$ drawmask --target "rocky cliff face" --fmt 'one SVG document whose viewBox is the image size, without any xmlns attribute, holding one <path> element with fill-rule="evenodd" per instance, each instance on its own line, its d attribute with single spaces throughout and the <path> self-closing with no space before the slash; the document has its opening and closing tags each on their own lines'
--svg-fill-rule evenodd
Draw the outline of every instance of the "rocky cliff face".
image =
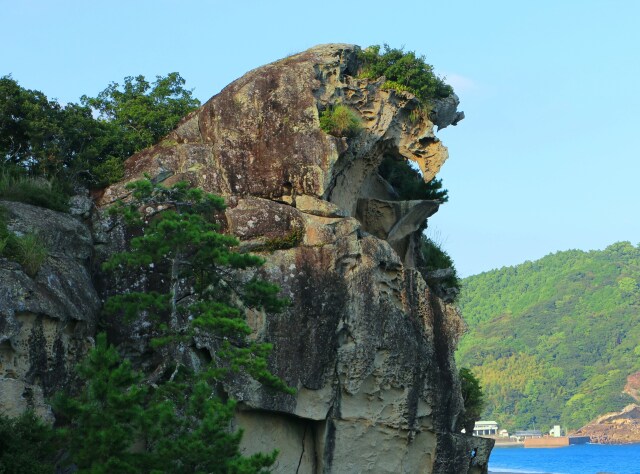
<svg viewBox="0 0 640 474">
<path fill-rule="evenodd" d="M 456 309 L 441 298 L 441 292 L 428 286 L 419 268 L 417 229 L 439 208 L 437 201 L 399 201 L 392 187 L 377 174 L 379 164 L 386 156 L 414 161 L 429 181 L 447 158 L 447 150 L 435 136 L 434 128 L 454 124 L 462 118 L 455 95 L 435 104 L 430 114 L 416 113 L 420 103 L 411 94 L 382 89 L 383 80 L 358 79 L 357 47 L 325 44 L 247 73 L 182 121 L 178 128 L 159 144 L 128 159 L 125 180 L 105 190 L 96 201 L 103 207 L 126 195 L 125 184 L 146 174 L 166 185 L 183 180 L 225 197 L 228 206 L 222 227 L 240 238 L 246 250 L 272 249 L 261 252 L 267 261 L 261 276 L 280 285 L 293 304 L 280 315 L 249 314 L 255 337 L 274 343 L 269 369 L 298 390 L 296 395 L 276 394 L 243 377 L 228 382 L 225 389 L 240 402 L 237 423 L 245 429 L 244 448 L 247 452 L 281 450 L 275 472 L 288 473 L 478 473 L 485 472 L 492 441 L 456 433 L 463 407 L 453 354 L 463 323 Z M 52 321 L 51 340 L 61 339 L 64 353 L 73 354 L 69 340 L 85 341 L 95 324 L 96 295 L 90 284 L 80 286 L 86 308 L 69 307 L 57 313 L 14 304 L 15 296 L 6 297 L 0 309 L 14 320 L 1 347 L 16 349 L 16 340 L 33 330 L 16 315 L 35 314 L 34 319 Z M 363 130 L 352 138 L 330 136 L 319 127 L 320 112 L 336 104 L 345 104 L 362 118 Z M 119 327 L 115 338 L 134 360 L 144 360 L 147 349 L 142 327 Z M 123 234 L 106 219 L 94 222 L 94 239 L 104 244 L 96 248 L 98 257 L 122 242 Z M 85 276 L 84 254 L 81 250 L 66 257 Z M 213 348 L 194 340 L 194 361 Z M 47 388 L 42 379 L 29 378 L 26 368 L 17 379 Z M 35 281 L 24 282 L 23 294 L 45 276 L 39 274 Z M 101 283 L 102 291 L 110 292 L 109 282 Z"/>
<path fill-rule="evenodd" d="M 100 306 L 100 301 L 92 282 L 89 265 L 93 250 L 93 241 L 89 228 L 70 215 L 21 203 L 0 202 L 1 206 L 7 211 L 8 229 L 18 235 L 35 232 L 43 241 L 49 254 L 35 276 L 29 276 L 19 264 L 0 257 L 0 410 L 10 415 L 16 415 L 29 407 L 45 419 L 53 419 L 45 399 L 70 383 L 74 367 L 92 345 Z"/>
<path fill-rule="evenodd" d="M 583 436 L 589 436 L 592 443 L 607 444 L 628 444 L 640 442 L 640 406 L 636 404 L 630 404 L 620 412 L 609 413 L 600 417 L 588 424 L 578 430 L 574 435 Z"/>
</svg>

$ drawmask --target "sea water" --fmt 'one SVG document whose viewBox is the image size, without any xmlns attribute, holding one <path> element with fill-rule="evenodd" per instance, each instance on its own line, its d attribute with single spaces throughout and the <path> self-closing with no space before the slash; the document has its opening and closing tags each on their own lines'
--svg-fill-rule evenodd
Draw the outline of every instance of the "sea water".
<svg viewBox="0 0 640 474">
<path fill-rule="evenodd" d="M 640 474 L 640 444 L 626 445 L 608 445 L 586 444 L 555 448 L 494 447 L 490 457 L 489 470 L 493 472 L 573 474 L 596 474 L 600 473 L 623 474 Z"/>
</svg>

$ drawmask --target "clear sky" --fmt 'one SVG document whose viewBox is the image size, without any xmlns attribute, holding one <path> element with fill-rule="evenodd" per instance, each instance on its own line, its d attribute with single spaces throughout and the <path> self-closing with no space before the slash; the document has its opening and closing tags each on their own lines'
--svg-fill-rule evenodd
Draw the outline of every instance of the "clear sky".
<svg viewBox="0 0 640 474">
<path fill-rule="evenodd" d="M 203 102 L 246 71 L 319 43 L 346 42 L 363 46 L 386 43 L 421 53 L 456 89 L 467 119 L 438 133 L 449 149 L 450 157 L 440 174 L 451 198 L 430 221 L 430 232 L 450 252 L 463 276 L 542 257 L 551 252 L 573 248 L 598 249 L 620 240 L 640 242 L 640 154 L 637 143 L 640 132 L 640 0 L 495 0 L 403 1 L 298 1 L 112 0 L 108 1 L 66 0 L 0 0 L 0 75 L 11 74 L 23 87 L 39 90 L 63 102 L 77 101 L 82 94 L 93 95 L 126 76 L 142 74 L 150 78 L 177 70 Z"/>
</svg>

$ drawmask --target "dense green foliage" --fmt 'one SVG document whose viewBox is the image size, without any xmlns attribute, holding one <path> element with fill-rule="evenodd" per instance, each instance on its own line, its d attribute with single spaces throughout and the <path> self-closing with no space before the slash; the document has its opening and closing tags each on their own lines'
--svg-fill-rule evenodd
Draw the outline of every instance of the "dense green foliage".
<svg viewBox="0 0 640 474">
<path fill-rule="evenodd" d="M 360 117 L 350 108 L 341 104 L 329 107 L 322 111 L 320 115 L 320 127 L 327 133 L 339 137 L 350 137 L 354 136 L 362 130 L 362 125 Z"/>
<path fill-rule="evenodd" d="M 379 45 L 370 46 L 359 53 L 359 57 L 362 63 L 361 76 L 376 79 L 384 75 L 387 81 L 382 87 L 399 90 L 406 90 L 413 93 L 424 105 L 428 104 L 430 100 L 447 97 L 453 93 L 452 87 L 434 73 L 431 65 L 427 64 L 424 56 L 417 56 L 413 51 L 405 52 L 401 49 L 391 48 L 386 43 L 382 49 Z"/>
<path fill-rule="evenodd" d="M 235 251 L 238 242 L 235 237 L 217 232 L 218 226 L 214 221 L 215 213 L 224 210 L 224 201 L 219 197 L 190 187 L 183 182 L 167 188 L 145 179 L 127 185 L 132 192 L 133 201 L 114 207 L 113 212 L 122 214 L 130 225 L 140 227 L 141 235 L 132 239 L 128 251 L 113 256 L 103 267 L 107 270 L 153 276 L 154 280 L 160 280 L 155 291 L 133 291 L 111 297 L 104 306 L 110 314 L 122 313 L 129 318 L 140 316 L 152 317 L 156 323 L 154 335 L 158 346 L 166 345 L 177 347 L 202 334 L 216 339 L 220 345 L 219 356 L 223 363 L 210 367 L 209 377 L 219 379 L 227 374 L 229 370 L 245 370 L 256 379 L 280 389 L 286 389 L 282 382 L 267 371 L 265 357 L 271 348 L 269 344 L 245 341 L 251 331 L 244 317 L 247 306 L 276 313 L 286 306 L 287 302 L 277 297 L 279 287 L 255 278 L 241 282 L 231 270 L 255 268 L 264 262 L 259 256 Z M 153 215 L 142 215 L 140 208 L 156 209 Z M 188 295 L 187 303 L 178 303 Z M 153 314 L 148 314 L 149 306 L 153 308 Z M 168 362 L 178 359 L 164 357 Z M 189 282 L 188 288 L 184 287 L 185 282 Z"/>
<path fill-rule="evenodd" d="M 70 180 L 93 186 L 102 186 L 116 181 L 123 176 L 122 161 L 134 153 L 153 144 L 175 127 L 181 118 L 199 105 L 198 100 L 193 98 L 190 91 L 183 89 L 184 81 L 178 73 L 171 73 L 164 77 L 158 76 L 155 82 L 150 83 L 142 76 L 125 78 L 123 86 L 113 82 L 95 98 L 83 96 L 78 104 L 72 103 L 62 106 L 57 101 L 48 99 L 42 92 L 22 88 L 15 80 L 8 76 L 0 78 L 0 164 L 4 168 L 11 165 L 31 174 L 48 177 L 58 177 L 66 181 Z"/>
<path fill-rule="evenodd" d="M 124 277 L 133 274 L 154 282 L 154 288 L 114 295 L 105 304 L 106 312 L 116 324 L 120 316 L 128 320 L 139 318 L 151 321 L 152 346 L 158 353 L 159 364 L 144 380 L 152 387 L 144 398 L 144 413 L 135 425 L 124 430 L 135 434 L 116 449 L 115 462 L 130 463 L 129 455 L 134 441 L 144 439 L 146 448 L 135 461 L 162 472 L 180 473 L 203 472 L 228 473 L 262 473 L 274 462 L 276 453 L 243 457 L 238 450 L 242 432 L 230 433 L 229 428 L 233 415 L 234 401 L 219 398 L 217 388 L 230 373 L 241 371 L 273 389 L 293 392 L 282 381 L 268 371 L 266 358 L 272 346 L 247 339 L 251 331 L 245 319 L 246 308 L 262 309 L 268 312 L 278 312 L 289 303 L 277 297 L 279 287 L 256 278 L 243 278 L 233 270 L 249 270 L 263 264 L 262 258 L 233 250 L 239 242 L 234 237 L 218 233 L 214 216 L 225 208 L 223 199 L 181 183 L 167 188 L 145 179 L 127 185 L 132 192 L 132 200 L 113 207 L 113 214 L 122 216 L 137 236 L 130 241 L 130 250 L 114 255 L 103 267 Z M 194 372 L 186 355 L 195 337 L 208 341 L 216 348 L 211 361 Z M 89 429 L 98 434 L 107 429 L 96 428 L 89 424 Z M 101 469 L 109 463 L 105 459 L 97 464 Z M 126 419 L 135 420 L 135 412 Z M 134 395 L 129 388 L 126 396 Z M 127 383 L 137 382 L 129 377 Z M 116 420 L 107 425 L 118 425 Z M 136 406 L 132 400 L 127 406 Z"/>
<path fill-rule="evenodd" d="M 0 78 L 0 159 L 3 165 L 12 164 L 49 176 L 56 174 L 79 158 L 78 154 L 84 154 L 89 141 L 95 141 L 98 125 L 91 115 L 91 109 L 77 104 L 69 104 L 64 107 L 54 100 L 49 100 L 42 92 L 25 89 L 9 76 Z"/>
<path fill-rule="evenodd" d="M 461 391 L 463 399 L 465 411 L 460 422 L 460 428 L 465 429 L 465 433 L 470 434 L 472 433 L 476 421 L 480 420 L 484 404 L 484 399 L 480 381 L 474 375 L 470 369 L 462 367 L 459 372 L 461 387 Z"/>
<path fill-rule="evenodd" d="M 118 140 L 118 148 L 114 150 L 110 156 L 120 160 L 128 157 L 138 151 L 154 144 L 173 129 L 182 118 L 200 105 L 199 100 L 192 97 L 192 91 L 184 89 L 185 80 L 177 73 L 173 72 L 164 77 L 158 75 L 154 83 L 149 83 L 144 76 L 126 77 L 123 84 L 112 83 L 95 98 L 82 96 L 81 103 L 98 113 L 98 122 L 112 125 Z"/>
<path fill-rule="evenodd" d="M 555 253 L 536 261 L 484 273 L 464 279 L 460 305 L 470 329 L 461 341 L 457 357 L 461 365 L 471 368 L 484 387 L 486 406 L 483 417 L 497 420 L 507 428 L 549 428 L 556 423 L 574 429 L 603 413 L 620 409 L 632 399 L 622 393 L 627 376 L 640 370 L 640 249 L 627 242 L 619 242 L 601 251 L 586 252 L 575 250 Z"/>
<path fill-rule="evenodd" d="M 429 182 L 425 182 L 421 173 L 415 169 L 404 159 L 396 159 L 390 156 L 386 156 L 383 160 L 378 168 L 378 172 L 388 183 L 392 185 L 402 200 L 438 200 L 442 202 L 448 202 L 448 191 L 442 188 L 442 182 L 438 179 L 433 179 Z"/>
<path fill-rule="evenodd" d="M 60 464 L 74 464 L 80 473 L 103 474 L 118 473 L 185 473 L 252 474 L 269 472 L 265 469 L 274 463 L 276 452 L 243 457 L 238 449 L 242 433 L 229 431 L 234 406 L 232 402 L 224 402 L 211 395 L 211 387 L 205 381 L 188 379 L 149 385 L 143 383 L 143 376 L 133 370 L 129 362 L 121 359 L 114 347 L 107 344 L 105 334 L 99 334 L 95 347 L 77 370 L 85 384 L 79 394 L 74 397 L 61 393 L 55 401 L 56 415 L 66 421 L 65 426 L 54 433 L 56 442 L 66 448 L 66 460 Z"/>
<path fill-rule="evenodd" d="M 42 421 L 33 412 L 26 412 L 16 418 L 11 418 L 0 412 L 0 474 L 51 474 L 54 470 L 55 461 L 60 445 L 53 429 Z"/>
<path fill-rule="evenodd" d="M 246 309 L 280 312 L 289 302 L 278 297 L 279 287 L 247 274 L 264 262 L 260 257 L 235 251 L 238 241 L 234 237 L 218 233 L 214 217 L 225 208 L 222 199 L 180 182 L 167 189 L 146 179 L 129 184 L 131 200 L 113 207 L 113 214 L 124 219 L 136 237 L 131 240 L 129 250 L 113 255 L 104 268 L 126 281 L 131 275 L 154 282 L 153 289 L 123 292 L 110 297 L 105 303 L 106 323 L 118 324 L 134 319 L 147 321 L 157 357 L 148 356 L 159 363 L 146 373 L 136 372 L 128 360 L 123 360 L 104 334 L 98 335 L 95 347 L 76 369 L 82 385 L 76 393 L 59 393 L 53 403 L 59 428 L 53 430 L 29 413 L 15 420 L 0 416 L 0 473 L 53 472 L 55 468 L 93 474 L 121 473 L 186 474 L 196 473 L 235 474 L 266 474 L 275 461 L 278 451 L 243 456 L 240 451 L 241 431 L 231 431 L 235 401 L 223 398 L 222 383 L 228 376 L 239 372 L 252 377 L 271 389 L 294 393 L 285 383 L 267 369 L 267 358 L 271 345 L 247 340 L 251 330 L 245 319 Z M 7 230 L 6 217 L 0 212 L 0 253 L 9 249 L 18 259 L 20 246 L 33 235 L 17 236 Z M 210 363 L 203 360 L 195 366 L 188 354 L 195 337 L 213 346 Z"/>
<path fill-rule="evenodd" d="M 146 415 L 144 403 L 147 393 L 147 387 L 141 384 L 142 377 L 134 371 L 128 361 L 122 362 L 115 348 L 107 344 L 105 333 L 97 338 L 96 346 L 79 366 L 77 370 L 85 385 L 77 397 L 61 394 L 56 401 L 55 408 L 58 416 L 63 416 L 67 423 L 60 433 L 65 441 L 64 445 L 68 448 L 71 461 L 79 468 L 80 472 L 95 473 L 124 472 L 140 472 L 144 464 L 143 453 L 130 451 L 130 447 L 145 435 L 145 426 L 154 415 L 152 408 Z"/>
<path fill-rule="evenodd" d="M 214 217 L 225 208 L 222 199 L 180 182 L 167 189 L 146 179 L 129 184 L 132 200 L 115 206 L 111 212 L 125 220 L 136 237 L 131 240 L 129 250 L 113 255 L 104 268 L 126 281 L 128 274 L 154 282 L 153 289 L 126 292 L 112 296 L 105 303 L 106 323 L 118 324 L 133 319 L 148 321 L 154 349 L 158 357 L 148 356 L 159 363 L 146 373 L 136 372 L 128 360 L 123 360 L 104 334 L 98 335 L 96 345 L 76 370 L 82 385 L 77 393 L 60 393 L 54 399 L 54 408 L 60 428 L 54 430 L 40 423 L 29 414 L 15 421 L 0 417 L 0 432 L 12 430 L 11 442 L 0 439 L 0 463 L 16 465 L 18 470 L 5 469 L 0 472 L 52 472 L 54 464 L 63 469 L 75 466 L 79 473 L 103 474 L 112 473 L 187 474 L 196 473 L 235 474 L 264 474 L 275 461 L 278 451 L 243 456 L 240 451 L 241 431 L 230 430 L 236 402 L 222 398 L 221 383 L 229 376 L 238 372 L 251 376 L 271 389 L 294 392 L 268 370 L 266 358 L 272 346 L 246 339 L 251 331 L 245 319 L 245 312 L 249 307 L 276 313 L 289 303 L 278 297 L 279 288 L 255 277 L 238 276 L 237 270 L 249 271 L 263 263 L 262 258 L 233 250 L 238 243 L 234 237 L 218 233 Z M 195 337 L 214 346 L 210 362 L 201 361 L 196 367 L 188 354 Z M 0 236 L 7 234 L 6 225 L 0 221 Z M 22 452 L 36 454 L 23 457 Z"/>
</svg>

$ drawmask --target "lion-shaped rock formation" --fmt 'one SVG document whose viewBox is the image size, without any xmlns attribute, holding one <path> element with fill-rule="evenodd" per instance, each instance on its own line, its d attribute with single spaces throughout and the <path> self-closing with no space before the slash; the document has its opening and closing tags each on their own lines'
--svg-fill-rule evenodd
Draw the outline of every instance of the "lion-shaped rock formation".
<svg viewBox="0 0 640 474">
<path fill-rule="evenodd" d="M 265 242 L 296 237 L 295 247 L 267 252 L 263 276 L 279 285 L 293 304 L 282 314 L 255 317 L 252 323 L 257 338 L 274 343 L 269 368 L 297 390 L 296 396 L 267 392 L 256 383 L 230 383 L 227 389 L 240 403 L 236 422 L 245 429 L 244 448 L 247 452 L 280 450 L 276 472 L 289 473 L 378 473 L 485 472 L 492 442 L 456 433 L 463 407 L 453 354 L 463 323 L 455 307 L 443 301 L 427 283 L 418 268 L 418 231 L 426 218 L 438 211 L 438 201 L 399 201 L 392 188 L 377 172 L 385 156 L 413 161 L 427 181 L 433 178 L 449 155 L 434 133 L 434 126 L 442 128 L 461 120 L 455 95 L 434 103 L 429 114 L 416 113 L 421 103 L 410 93 L 383 89 L 384 80 L 358 79 L 358 47 L 348 44 L 321 45 L 252 71 L 231 84 L 190 115 L 158 145 L 132 156 L 126 164 L 126 180 L 107 189 L 98 200 L 103 207 L 126 195 L 125 184 L 146 174 L 167 185 L 183 180 L 227 198 L 226 229 L 238 237 L 247 248 L 261 248 Z M 342 103 L 360 116 L 363 130 L 351 137 L 337 137 L 324 132 L 320 125 L 321 112 Z"/>
</svg>

